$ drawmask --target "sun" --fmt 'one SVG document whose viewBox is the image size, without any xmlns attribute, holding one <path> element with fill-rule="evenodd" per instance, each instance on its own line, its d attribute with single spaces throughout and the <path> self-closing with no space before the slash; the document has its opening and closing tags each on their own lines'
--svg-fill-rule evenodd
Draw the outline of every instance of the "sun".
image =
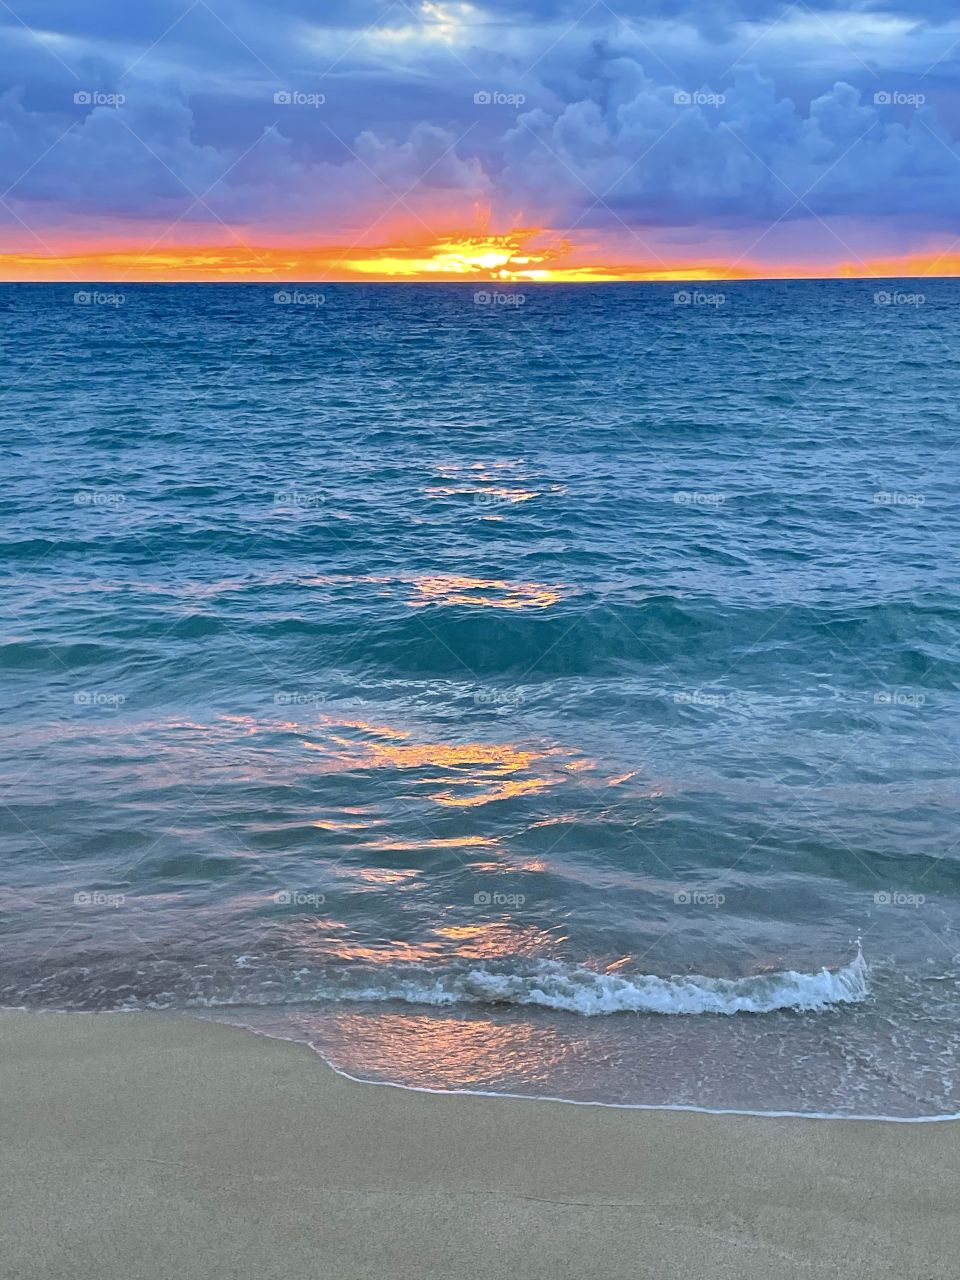
<svg viewBox="0 0 960 1280">
<path fill-rule="evenodd" d="M 356 272 L 381 278 L 445 276 L 458 277 L 476 277 L 493 280 L 550 279 L 550 269 L 542 265 L 553 255 L 547 250 L 537 253 L 524 252 L 523 246 L 536 232 L 522 231 L 500 236 L 445 237 L 431 245 L 404 247 L 385 250 L 363 257 L 345 259 L 343 265 Z"/>
</svg>

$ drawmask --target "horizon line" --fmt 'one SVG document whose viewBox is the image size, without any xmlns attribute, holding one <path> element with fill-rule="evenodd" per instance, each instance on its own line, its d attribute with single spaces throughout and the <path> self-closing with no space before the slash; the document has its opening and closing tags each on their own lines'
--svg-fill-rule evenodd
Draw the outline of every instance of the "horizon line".
<svg viewBox="0 0 960 1280">
<path fill-rule="evenodd" d="M 626 285 L 643 285 L 658 286 L 708 284 L 747 285 L 764 283 L 857 282 L 891 280 L 954 280 L 960 278 L 960 270 L 935 273 L 909 272 L 884 272 L 876 274 L 852 274 L 848 272 L 824 274 L 768 274 L 730 277 L 707 275 L 698 276 L 684 275 L 659 277 L 571 278 L 504 280 L 462 276 L 416 277 L 288 277 L 268 279 L 187 277 L 167 278 L 15 277 L 0 276 L 0 285 L 118 285 L 135 286 L 217 285 L 273 287 L 285 285 L 322 285 L 353 286 L 386 285 L 409 286 L 430 285 L 466 286 L 481 290 L 526 288 L 591 287 Z"/>
<path fill-rule="evenodd" d="M 639 261 L 612 244 L 576 244 L 552 231 L 521 227 L 506 233 L 458 233 L 416 243 L 400 239 L 366 246 L 326 243 L 273 245 L 185 243 L 167 247 L 93 244 L 69 246 L 39 254 L 20 251 L 0 253 L 0 283 L 263 283 L 277 285 L 356 283 L 467 283 L 482 288 L 516 288 L 537 284 L 662 283 L 717 284 L 744 280 L 921 279 L 960 277 L 960 254 L 953 243 L 892 254 L 861 255 L 850 248 L 845 259 L 796 261 L 784 256 L 764 262 L 712 252 L 703 244 L 685 260 L 665 260 L 655 252 Z"/>
</svg>

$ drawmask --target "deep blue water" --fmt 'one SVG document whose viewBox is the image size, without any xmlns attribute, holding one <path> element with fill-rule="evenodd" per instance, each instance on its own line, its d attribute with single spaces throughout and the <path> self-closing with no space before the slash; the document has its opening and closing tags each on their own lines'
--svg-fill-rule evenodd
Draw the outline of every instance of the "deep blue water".
<svg viewBox="0 0 960 1280">
<path fill-rule="evenodd" d="M 634 1102 L 909 1116 L 952 1113 L 958 1012 L 960 498 L 956 447 L 960 360 L 960 283 L 929 280 L 698 285 L 724 301 L 675 303 L 676 285 L 523 286 L 523 303 L 476 303 L 474 286 L 299 286 L 310 301 L 275 303 L 275 286 L 0 285 L 2 489 L 2 1002 L 33 1007 L 202 1009 L 310 1041 L 350 1073 L 411 1083 Z"/>
</svg>

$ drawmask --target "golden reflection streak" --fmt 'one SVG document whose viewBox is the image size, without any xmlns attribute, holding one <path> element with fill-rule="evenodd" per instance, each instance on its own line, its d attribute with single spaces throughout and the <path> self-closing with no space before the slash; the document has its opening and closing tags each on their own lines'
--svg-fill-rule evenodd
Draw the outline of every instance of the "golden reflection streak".
<svg viewBox="0 0 960 1280">
<path fill-rule="evenodd" d="M 473 743 L 454 745 L 429 743 L 398 746 L 376 743 L 366 746 L 372 757 L 371 763 L 378 766 L 386 764 L 401 768 L 437 767 L 454 768 L 474 765 L 491 767 L 496 773 L 514 772 L 528 767 L 542 755 L 530 749 L 516 748 L 509 744 L 493 744 Z"/>
<path fill-rule="evenodd" d="M 541 778 L 533 778 L 523 780 L 507 781 L 476 795 L 470 796 L 456 796 L 449 792 L 433 793 L 430 798 L 442 806 L 463 808 L 476 807 L 495 801 L 542 791 L 554 784 L 552 780 Z M 480 785 L 476 782 L 472 785 Z"/>
<path fill-rule="evenodd" d="M 502 579 L 483 579 L 460 575 L 433 575 L 417 579 L 414 584 L 420 598 L 408 602 L 415 606 L 432 603 L 465 605 L 504 609 L 547 608 L 561 600 L 561 587 L 530 582 L 512 582 Z M 488 593 L 500 591 L 499 597 Z"/>
<path fill-rule="evenodd" d="M 330 820 L 315 820 L 309 824 L 317 829 L 334 831 L 365 830 L 371 825 L 371 820 L 360 822 L 349 822 Z"/>
<path fill-rule="evenodd" d="M 360 868 L 355 874 L 357 878 L 366 883 L 385 886 L 398 884 L 419 877 L 420 873 L 417 869 L 401 870 L 391 870 L 379 868 Z"/>
<path fill-rule="evenodd" d="M 471 860 L 469 864 L 470 870 L 476 874 L 497 874 L 514 871 L 527 872 L 543 872 L 550 871 L 553 866 L 548 860 L 538 856 L 528 858 L 521 855 L 510 854 L 507 850 L 503 856 L 494 861 L 487 861 Z"/>
<path fill-rule="evenodd" d="M 338 959 L 381 968 L 412 963 L 427 964 L 447 961 L 453 957 L 469 960 L 486 960 L 518 956 L 545 957 L 555 953 L 557 946 L 565 940 L 563 934 L 532 925 L 518 925 L 511 921 L 493 919 L 464 926 L 440 925 L 431 929 L 429 937 L 418 942 L 394 938 L 379 944 L 359 942 L 355 937 L 330 937 L 331 921 L 298 919 L 291 922 L 288 936 L 306 956 L 315 955 L 323 960 Z M 343 930 L 343 922 L 335 922 L 336 930 Z"/>
<path fill-rule="evenodd" d="M 413 849 L 479 847 L 494 848 L 499 843 L 493 837 L 471 836 L 440 838 L 442 837 L 424 839 L 413 837 L 408 840 L 396 840 L 368 841 L 357 847 L 385 852 L 403 852 Z"/>
<path fill-rule="evenodd" d="M 443 955 L 450 955 L 449 944 L 453 944 L 455 956 L 469 960 L 492 960 L 518 956 L 548 957 L 556 952 L 557 946 L 564 938 L 556 932 L 529 924 L 521 926 L 506 920 L 490 920 L 476 923 L 440 925 L 431 930 L 431 935 L 443 943 Z"/>
<path fill-rule="evenodd" d="M 369 1075 L 369 1062 L 383 1064 L 377 1074 L 386 1080 L 399 1079 L 433 1088 L 476 1089 L 502 1080 L 507 1072 L 516 1075 L 526 1066 L 542 1076 L 569 1058 L 572 1051 L 578 1051 L 554 1024 L 517 1018 L 501 1023 L 473 1008 L 456 1017 L 436 1012 L 379 1010 L 375 1018 L 348 1008 L 334 1014 L 337 1037 L 331 1056 L 340 1069 L 354 1075 Z"/>
<path fill-rule="evenodd" d="M 472 808 L 496 801 L 537 793 L 566 781 L 567 776 L 596 768 L 595 762 L 557 744 L 541 750 L 507 743 L 418 743 L 406 741 L 408 732 L 354 720 L 351 724 L 362 725 L 377 740 L 355 741 L 345 735 L 331 732 L 326 741 L 304 740 L 303 747 L 327 757 L 321 768 L 329 772 L 376 768 L 423 771 L 443 770 L 434 777 L 428 772 L 417 780 L 422 784 L 439 788 L 428 796 L 438 805 L 451 808 Z M 429 847 L 448 847 L 481 842 L 482 838 L 446 839 L 427 841 Z M 336 820 L 320 820 L 314 825 L 336 829 Z M 329 717 L 328 724 L 343 724 Z M 548 770 L 544 771 L 545 761 L 552 761 Z M 410 848 L 409 842 L 395 847 Z M 369 847 L 391 847 L 381 843 Z"/>
<path fill-rule="evenodd" d="M 352 583 L 366 583 L 388 586 L 412 586 L 416 594 L 414 599 L 406 602 L 415 607 L 432 603 L 469 605 L 483 607 L 514 609 L 527 608 L 546 608 L 558 602 L 562 597 L 564 589 L 562 584 L 548 584 L 532 582 L 515 582 L 503 579 L 482 579 L 466 575 L 438 574 L 393 578 L 380 575 L 316 575 L 301 579 L 301 586 L 340 586 Z M 500 592 L 500 596 L 488 594 L 469 594 L 473 592 L 481 593 Z M 540 496 L 535 491 L 530 496 Z"/>
</svg>

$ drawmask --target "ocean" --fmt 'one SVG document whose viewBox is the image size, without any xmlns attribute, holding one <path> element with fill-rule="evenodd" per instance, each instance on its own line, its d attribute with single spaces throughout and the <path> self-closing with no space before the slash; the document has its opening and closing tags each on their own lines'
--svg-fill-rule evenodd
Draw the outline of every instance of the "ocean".
<svg viewBox="0 0 960 1280">
<path fill-rule="evenodd" d="M 0 1004 L 31 1009 L 181 1010 L 308 1043 L 346 1075 L 422 1088 L 531 1095 L 616 1104 L 911 1119 L 955 1115 L 959 1013 L 960 497 L 956 448 L 960 353 L 960 282 L 930 280 L 606 285 L 0 285 L 3 443 Z"/>
</svg>

